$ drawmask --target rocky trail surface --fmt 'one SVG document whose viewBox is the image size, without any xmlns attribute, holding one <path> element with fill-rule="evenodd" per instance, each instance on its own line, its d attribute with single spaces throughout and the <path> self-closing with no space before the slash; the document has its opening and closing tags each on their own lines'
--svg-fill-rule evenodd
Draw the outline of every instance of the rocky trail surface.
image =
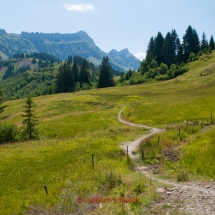
<svg viewBox="0 0 215 215">
<path fill-rule="evenodd" d="M 121 114 L 124 108 L 118 113 L 118 120 L 123 123 L 133 126 L 145 128 L 149 130 L 149 133 L 144 135 L 133 141 L 123 143 L 121 146 L 126 151 L 128 146 L 128 153 L 131 158 L 137 163 L 136 171 L 141 172 L 155 182 L 157 188 L 157 192 L 160 193 L 160 197 L 151 204 L 143 214 L 182 214 L 205 215 L 215 215 L 215 181 L 207 182 L 200 182 L 196 181 L 182 182 L 177 183 L 170 180 L 161 179 L 153 174 L 152 168 L 148 168 L 142 164 L 136 162 L 140 156 L 135 154 L 134 152 L 142 141 L 157 133 L 163 132 L 165 130 L 149 127 L 149 126 L 128 122 L 122 119 Z"/>
</svg>

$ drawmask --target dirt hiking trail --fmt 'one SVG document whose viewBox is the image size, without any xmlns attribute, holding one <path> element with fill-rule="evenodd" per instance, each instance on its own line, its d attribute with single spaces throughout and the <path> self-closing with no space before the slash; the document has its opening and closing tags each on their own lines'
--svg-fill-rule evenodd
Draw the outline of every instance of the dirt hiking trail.
<svg viewBox="0 0 215 215">
<path fill-rule="evenodd" d="M 133 141 L 123 143 L 120 147 L 126 150 L 128 145 L 128 153 L 129 155 L 137 165 L 136 167 L 136 171 L 140 172 L 154 181 L 157 187 L 157 192 L 160 193 L 160 198 L 152 203 L 147 209 L 147 211 L 143 211 L 144 214 L 182 214 L 205 215 L 215 215 L 215 181 L 209 182 L 200 182 L 196 181 L 182 182 L 177 183 L 170 180 L 166 180 L 157 178 L 155 174 L 147 167 L 142 164 L 136 162 L 141 156 L 132 153 L 137 150 L 137 148 L 142 141 L 157 133 L 163 132 L 165 130 L 150 127 L 146 125 L 137 124 L 126 121 L 122 119 L 121 115 L 124 109 L 124 108 L 118 113 L 118 120 L 122 123 L 132 126 L 140 127 L 148 129 L 149 133 L 144 135 Z"/>
</svg>

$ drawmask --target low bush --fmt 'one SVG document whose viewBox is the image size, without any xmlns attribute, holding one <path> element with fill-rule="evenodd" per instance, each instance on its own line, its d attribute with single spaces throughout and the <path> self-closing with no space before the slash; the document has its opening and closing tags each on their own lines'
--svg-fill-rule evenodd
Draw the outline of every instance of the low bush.
<svg viewBox="0 0 215 215">
<path fill-rule="evenodd" d="M 131 76 L 130 83 L 131 85 L 140 84 L 145 82 L 144 77 L 139 73 L 135 73 Z"/>
<path fill-rule="evenodd" d="M 16 141 L 18 133 L 18 129 L 16 125 L 12 124 L 0 124 L 0 144 L 11 142 L 12 142 Z"/>
<path fill-rule="evenodd" d="M 177 181 L 180 182 L 188 181 L 189 177 L 188 179 L 188 175 L 187 171 L 182 170 L 181 169 L 177 175 Z"/>
</svg>

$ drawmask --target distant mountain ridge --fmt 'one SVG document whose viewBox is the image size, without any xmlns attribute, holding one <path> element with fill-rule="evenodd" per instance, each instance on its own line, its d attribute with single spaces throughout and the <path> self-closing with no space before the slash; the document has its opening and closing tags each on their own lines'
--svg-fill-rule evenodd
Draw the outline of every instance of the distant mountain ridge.
<svg viewBox="0 0 215 215">
<path fill-rule="evenodd" d="M 136 70 L 138 70 L 140 65 L 140 61 L 133 55 L 131 54 L 127 48 L 125 49 L 124 49 L 118 52 L 115 50 L 113 49 L 107 54 L 111 57 L 109 58 L 114 58 L 115 61 L 119 64 L 124 66 L 125 67 L 132 68 Z"/>
<path fill-rule="evenodd" d="M 97 65 L 101 63 L 103 56 L 109 55 L 110 60 L 111 64 L 114 69 L 121 71 L 126 71 L 130 69 L 138 70 L 140 66 L 140 61 L 126 49 L 118 52 L 114 49 L 107 53 L 103 52 L 95 43 L 91 37 L 89 37 L 87 33 L 83 31 L 78 31 L 80 32 L 70 34 L 50 33 L 35 33 L 21 32 L 21 35 L 17 34 L 7 33 L 4 29 L 0 29 L 0 56 L 3 58 L 12 56 L 17 53 L 26 53 L 43 52 L 54 56 L 62 60 L 67 59 L 68 55 L 77 55 L 81 57 L 85 58 Z"/>
</svg>

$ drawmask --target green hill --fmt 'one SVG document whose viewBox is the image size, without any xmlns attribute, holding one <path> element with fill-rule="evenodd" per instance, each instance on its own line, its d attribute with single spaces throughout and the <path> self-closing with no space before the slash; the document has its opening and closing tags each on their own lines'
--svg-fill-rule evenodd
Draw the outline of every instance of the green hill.
<svg viewBox="0 0 215 215">
<path fill-rule="evenodd" d="M 121 143 L 138 137 L 146 131 L 141 128 L 135 128 L 117 122 L 117 113 L 125 106 L 122 117 L 133 122 L 167 129 L 161 134 L 159 146 L 157 142 L 158 136 L 153 137 L 143 145 L 146 156 L 158 154 L 172 147 L 178 154 L 179 161 L 174 162 L 165 157 L 159 173 L 175 179 L 180 177 L 176 173 L 183 169 L 190 177 L 202 177 L 206 180 L 215 176 L 215 166 L 213 161 L 215 153 L 213 145 L 215 140 L 214 127 L 211 123 L 211 112 L 215 114 L 215 102 L 214 98 L 215 86 L 215 51 L 210 55 L 204 55 L 198 60 L 188 64 L 189 71 L 174 79 L 166 81 L 148 82 L 140 85 L 99 89 L 77 92 L 36 97 L 35 102 L 37 106 L 36 111 L 39 122 L 40 140 L 0 145 L 0 207 L 4 214 L 10 214 L 15 211 L 20 214 L 38 212 L 42 213 L 49 212 L 70 213 L 84 210 L 89 212 L 89 204 L 79 205 L 76 201 L 78 197 L 89 199 L 96 196 L 102 198 L 116 198 L 125 197 L 138 198 L 138 203 L 129 203 L 128 207 L 123 204 L 110 203 L 104 204 L 102 208 L 94 207 L 93 211 L 103 214 L 122 214 L 129 210 L 136 214 L 140 213 L 140 208 L 146 207 L 156 196 L 152 182 L 139 173 L 133 171 L 132 164 L 128 163 L 126 156 L 117 145 Z M 22 123 L 22 118 L 24 99 L 4 102 L 7 107 L 1 115 L 3 118 L 1 122 L 14 123 L 20 127 Z M 95 154 L 95 167 L 92 171 L 91 154 Z M 48 187 L 49 194 L 47 195 L 44 190 L 44 184 Z M 148 163 L 158 163 L 158 160 L 149 160 Z M 181 131 L 180 136 L 178 130 L 180 126 Z"/>
<path fill-rule="evenodd" d="M 59 64 L 59 59 L 44 53 L 36 53 L 34 54 L 25 56 L 24 54 L 15 55 L 15 57 L 8 60 L 0 61 L 0 78 L 1 86 L 4 92 L 4 97 L 6 100 L 13 99 L 23 98 L 30 94 L 33 96 L 37 96 L 52 93 L 52 89 L 55 84 L 56 76 L 58 72 Z"/>
</svg>

